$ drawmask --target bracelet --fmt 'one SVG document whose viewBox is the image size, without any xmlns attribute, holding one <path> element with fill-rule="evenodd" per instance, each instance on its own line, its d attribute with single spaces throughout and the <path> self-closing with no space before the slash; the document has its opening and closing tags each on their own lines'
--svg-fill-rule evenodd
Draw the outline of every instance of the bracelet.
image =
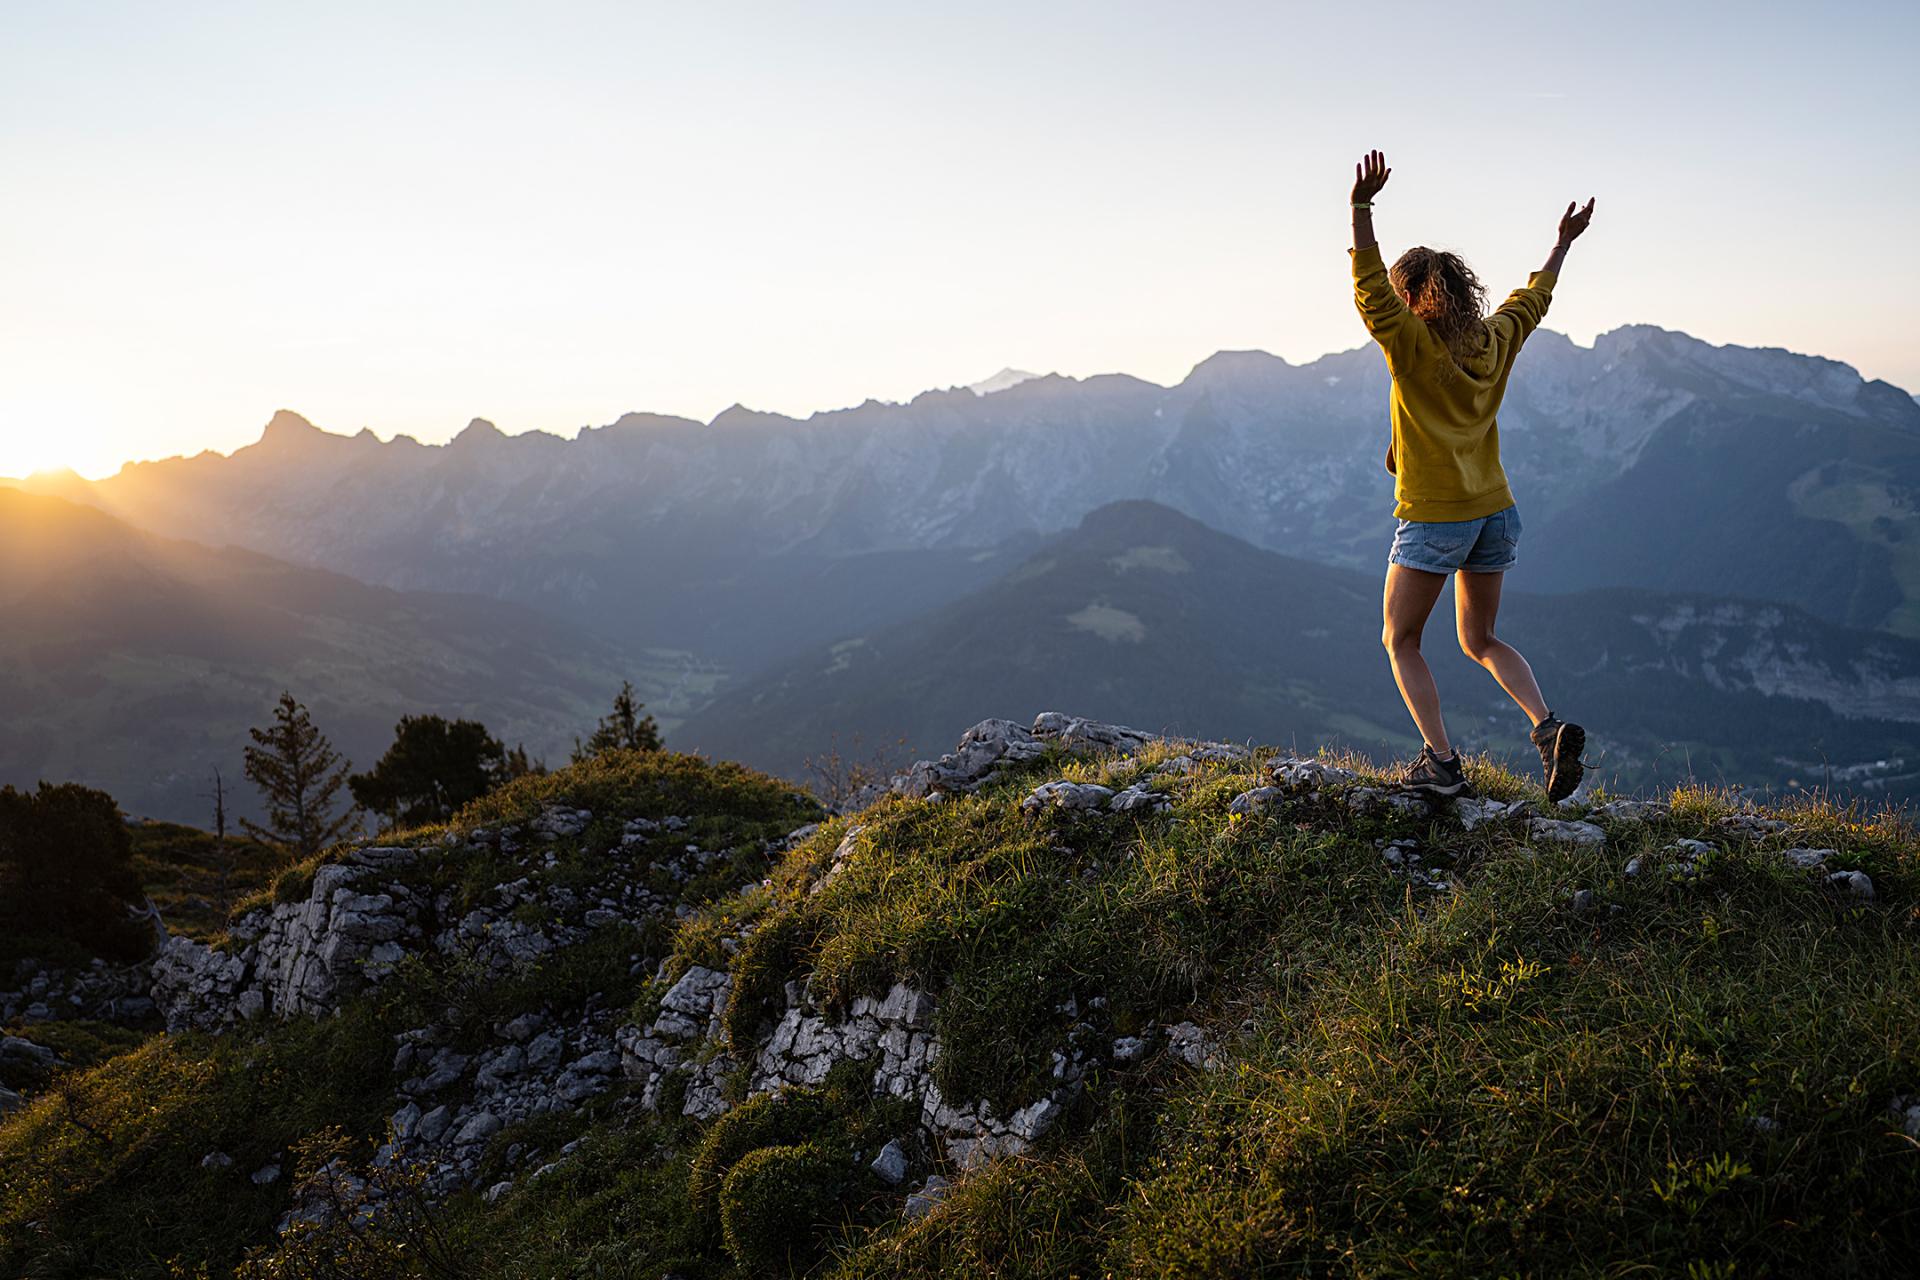
<svg viewBox="0 0 1920 1280">
<path fill-rule="evenodd" d="M 1357 209 L 1366 209 L 1370 210 L 1372 206 L 1371 202 L 1353 202 L 1350 207 Z"/>
</svg>

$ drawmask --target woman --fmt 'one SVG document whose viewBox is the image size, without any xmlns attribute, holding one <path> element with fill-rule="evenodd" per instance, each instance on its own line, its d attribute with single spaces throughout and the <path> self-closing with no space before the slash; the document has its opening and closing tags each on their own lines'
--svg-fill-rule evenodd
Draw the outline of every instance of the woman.
<svg viewBox="0 0 1920 1280">
<path fill-rule="evenodd" d="M 1409 249 L 1387 270 L 1370 222 L 1372 202 L 1391 174 L 1380 151 L 1373 151 L 1357 166 L 1352 195 L 1354 245 L 1351 252 L 1356 303 L 1369 332 L 1384 350 L 1392 379 L 1391 434 L 1385 466 L 1395 477 L 1397 530 L 1390 553 L 1383 601 L 1383 638 L 1399 689 L 1425 743 L 1404 779 L 1410 787 L 1445 796 L 1472 794 L 1444 725 L 1436 686 L 1420 651 L 1421 633 L 1450 575 L 1455 575 L 1457 633 L 1463 651 L 1487 669 L 1534 723 L 1530 736 L 1542 755 L 1548 798 L 1557 803 L 1575 790 L 1583 774 L 1584 731 L 1550 712 L 1525 658 L 1494 635 L 1504 573 L 1514 562 L 1521 524 L 1500 460 L 1496 414 L 1519 349 L 1544 315 L 1568 248 L 1590 223 L 1594 200 L 1578 212 L 1569 204 L 1547 263 L 1490 316 L 1484 316 L 1485 289 L 1457 254 L 1420 247 Z"/>
</svg>

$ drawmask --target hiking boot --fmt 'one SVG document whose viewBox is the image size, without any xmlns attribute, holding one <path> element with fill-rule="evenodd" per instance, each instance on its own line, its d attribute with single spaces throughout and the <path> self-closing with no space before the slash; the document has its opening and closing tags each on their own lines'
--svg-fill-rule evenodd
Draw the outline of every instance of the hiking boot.
<svg viewBox="0 0 1920 1280">
<path fill-rule="evenodd" d="M 1585 767 L 1580 757 L 1584 747 L 1585 733 L 1581 726 L 1561 721 L 1550 712 L 1531 732 L 1530 737 L 1541 753 L 1548 800 L 1557 804 L 1576 790 L 1584 774 Z"/>
<path fill-rule="evenodd" d="M 1422 751 L 1409 767 L 1403 779 L 1403 785 L 1410 789 L 1441 796 L 1472 795 L 1472 787 L 1464 774 L 1457 752 L 1451 758 L 1444 760 L 1438 758 L 1429 746 L 1423 744 Z"/>
</svg>

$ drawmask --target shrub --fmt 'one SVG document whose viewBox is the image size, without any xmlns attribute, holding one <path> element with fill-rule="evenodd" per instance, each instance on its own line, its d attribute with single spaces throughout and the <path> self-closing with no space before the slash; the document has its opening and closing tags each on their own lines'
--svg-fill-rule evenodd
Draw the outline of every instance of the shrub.
<svg viewBox="0 0 1920 1280">
<path fill-rule="evenodd" d="M 688 1196 L 694 1215 L 711 1226 L 716 1220 L 719 1193 L 726 1177 L 739 1161 L 756 1149 L 798 1143 L 810 1137 L 822 1118 L 818 1097 L 813 1091 L 791 1090 L 786 1092 L 760 1095 L 723 1114 L 708 1131 L 691 1161 L 688 1176 Z"/>
<path fill-rule="evenodd" d="M 711 762 L 699 756 L 674 752 L 612 749 L 561 770 L 518 778 L 465 807 L 452 821 L 456 829 L 529 820 L 547 803 L 579 805 L 602 817 L 620 819 L 723 814 L 735 822 L 779 826 L 778 835 L 822 816 L 817 800 L 776 779 L 732 762 Z"/>
<path fill-rule="evenodd" d="M 719 1208 L 725 1249 L 742 1268 L 756 1274 L 783 1275 L 803 1269 L 817 1255 L 821 1229 L 830 1222 L 848 1185 L 849 1161 L 846 1153 L 819 1143 L 758 1148 L 741 1157 L 726 1176 L 720 1189 Z"/>
<path fill-rule="evenodd" d="M 273 902 L 281 906 L 305 900 L 311 891 L 314 878 L 314 868 L 309 865 L 296 865 L 285 870 L 276 878 L 273 888 Z"/>
<path fill-rule="evenodd" d="M 0 787 L 0 941 L 0 960 L 33 953 L 42 940 L 75 945 L 87 952 L 130 961 L 145 952 L 150 937 L 145 922 L 129 918 L 129 910 L 144 900 L 132 867 L 131 839 L 114 799 L 105 792 L 74 784 L 42 784 L 33 793 Z"/>
</svg>

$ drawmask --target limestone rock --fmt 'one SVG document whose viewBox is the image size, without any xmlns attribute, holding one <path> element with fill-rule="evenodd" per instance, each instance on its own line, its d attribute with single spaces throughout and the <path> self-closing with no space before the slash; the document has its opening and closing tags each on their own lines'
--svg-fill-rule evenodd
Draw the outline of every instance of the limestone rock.
<svg viewBox="0 0 1920 1280">
<path fill-rule="evenodd" d="M 1058 712 L 1043 712 L 1033 721 L 1032 734 L 1035 739 L 1052 740 L 1077 755 L 1137 753 L 1155 739 L 1155 735 L 1131 728 L 1071 716 Z"/>
<path fill-rule="evenodd" d="M 1526 801 L 1505 802 L 1497 800 L 1474 797 L 1456 799 L 1453 809 L 1465 829 L 1472 830 L 1486 823 L 1497 821 L 1516 820 L 1531 816 L 1532 806 Z"/>
<path fill-rule="evenodd" d="M 1642 822 L 1660 820 L 1670 815 L 1670 806 L 1662 802 L 1631 799 L 1618 799 L 1595 806 L 1591 811 L 1591 816 L 1605 820 L 1624 822 Z"/>
<path fill-rule="evenodd" d="M 1730 834 L 1751 839 L 1757 839 L 1791 829 L 1791 823 L 1750 813 L 1737 813 L 1720 818 L 1718 826 Z"/>
<path fill-rule="evenodd" d="M 935 761 L 919 761 L 892 781 L 892 789 L 908 796 L 924 797 L 938 791 L 970 791 L 975 789 L 1003 762 L 1016 763 L 1032 759 L 1044 753 L 1045 748 L 1030 731 L 1011 721 L 990 718 L 975 725 L 964 733 L 955 751 Z"/>
<path fill-rule="evenodd" d="M 1605 831 L 1593 823 L 1581 821 L 1567 821 L 1535 817 L 1529 824 L 1529 832 L 1536 840 L 1585 848 L 1598 848 L 1606 843 Z"/>
<path fill-rule="evenodd" d="M 897 1186 L 905 1179 L 909 1166 L 906 1153 L 897 1140 L 890 1140 L 881 1149 L 868 1167 L 888 1186 Z"/>
<path fill-rule="evenodd" d="M 1186 1021 L 1167 1027 L 1166 1032 L 1169 1052 L 1189 1065 L 1211 1070 L 1219 1066 L 1220 1056 L 1217 1044 L 1207 1032 L 1192 1022 Z"/>
<path fill-rule="evenodd" d="M 1272 811 L 1283 803 L 1288 793 L 1286 789 L 1276 786 L 1266 786 L 1252 789 L 1237 796 L 1229 804 L 1229 814 L 1253 816 Z"/>
<path fill-rule="evenodd" d="M 1352 771 L 1315 760 L 1286 757 L 1269 762 L 1267 770 L 1275 785 L 1291 790 L 1318 791 L 1325 788 L 1354 781 L 1359 776 Z"/>
<path fill-rule="evenodd" d="M 928 1178 L 921 1189 L 908 1196 L 902 1214 L 908 1220 L 920 1219 L 932 1212 L 946 1195 L 950 1184 L 947 1179 L 939 1175 L 933 1175 Z"/>
<path fill-rule="evenodd" d="M 1864 871 L 1849 870 L 1831 872 L 1826 878 L 1826 882 L 1829 886 L 1846 894 L 1855 900 L 1870 901 L 1875 898 L 1875 888 L 1871 879 Z"/>
<path fill-rule="evenodd" d="M 59 1061 L 54 1050 L 21 1037 L 5 1035 L 0 1037 L 0 1063 L 26 1066 L 38 1070 L 51 1069 Z"/>
<path fill-rule="evenodd" d="M 1035 789 L 1022 803 L 1022 810 L 1032 813 L 1049 806 L 1070 810 L 1096 810 L 1106 808 L 1115 795 L 1112 789 L 1101 785 L 1060 780 L 1043 784 Z"/>
<path fill-rule="evenodd" d="M 1114 812 L 1144 815 L 1166 811 L 1172 807 L 1172 799 L 1167 793 L 1155 790 L 1143 783 L 1136 783 L 1114 794 L 1109 806 Z"/>
<path fill-rule="evenodd" d="M 502 1121 L 491 1112 L 481 1111 L 468 1119 L 457 1132 L 454 1139 L 456 1144 L 463 1145 L 483 1143 L 501 1130 L 503 1126 Z"/>
</svg>

